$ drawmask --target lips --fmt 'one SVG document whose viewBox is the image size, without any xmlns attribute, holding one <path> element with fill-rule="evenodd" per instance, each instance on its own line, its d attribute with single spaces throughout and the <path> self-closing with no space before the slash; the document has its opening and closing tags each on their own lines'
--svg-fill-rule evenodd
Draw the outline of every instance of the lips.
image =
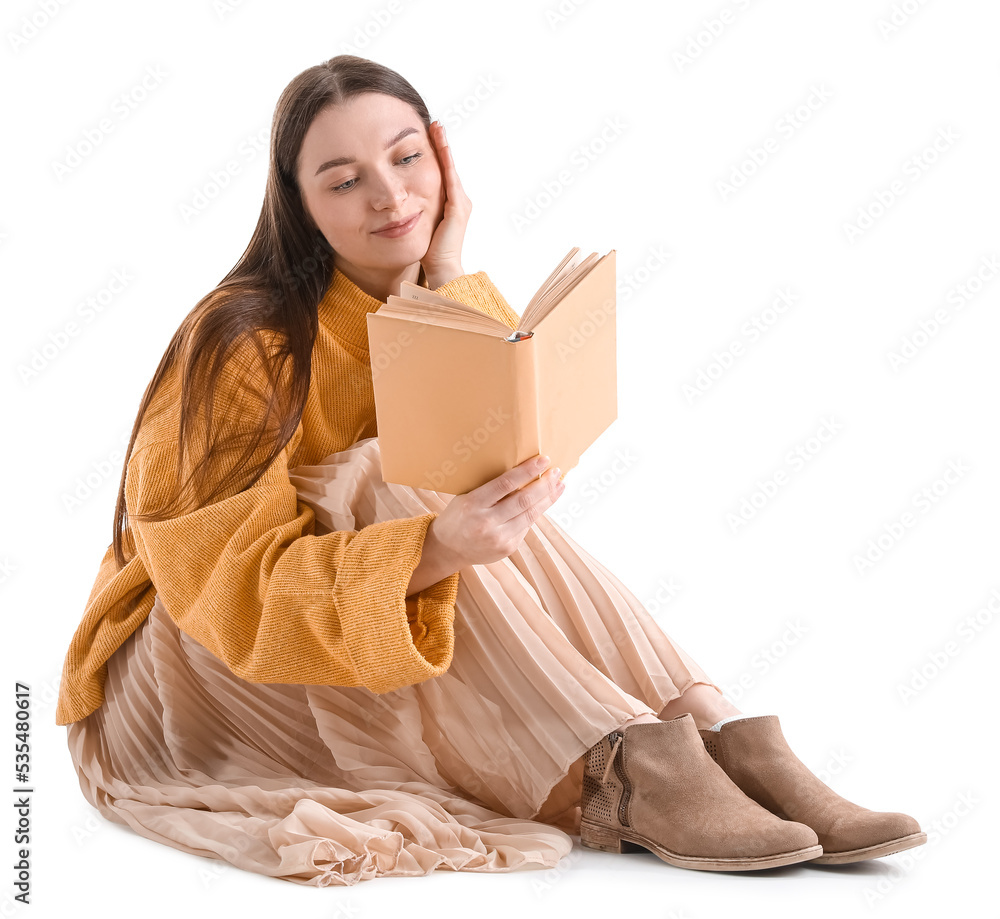
<svg viewBox="0 0 1000 919">
<path fill-rule="evenodd" d="M 417 220 L 421 216 L 420 212 L 402 220 L 385 225 L 377 230 L 371 232 L 376 235 L 401 235 L 409 231 L 415 225 Z"/>
</svg>

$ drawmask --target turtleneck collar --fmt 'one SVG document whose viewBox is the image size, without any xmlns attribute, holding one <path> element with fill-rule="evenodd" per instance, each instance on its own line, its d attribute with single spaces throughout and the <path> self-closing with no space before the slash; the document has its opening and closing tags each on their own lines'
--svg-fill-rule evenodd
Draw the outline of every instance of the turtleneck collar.
<svg viewBox="0 0 1000 919">
<path fill-rule="evenodd" d="M 333 277 L 318 307 L 319 322 L 325 326 L 336 336 L 347 343 L 363 351 L 368 351 L 367 314 L 376 311 L 385 303 L 361 289 L 338 269 L 334 267 Z M 427 287 L 426 280 L 421 272 L 422 286 Z"/>
</svg>

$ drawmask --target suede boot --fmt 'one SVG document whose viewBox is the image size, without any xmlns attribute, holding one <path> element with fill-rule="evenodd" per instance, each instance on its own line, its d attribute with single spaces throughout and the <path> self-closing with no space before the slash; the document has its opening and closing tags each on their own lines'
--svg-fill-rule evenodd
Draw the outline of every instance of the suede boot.
<svg viewBox="0 0 1000 919">
<path fill-rule="evenodd" d="M 815 831 L 803 825 L 779 818 L 744 795 L 708 755 L 692 716 L 686 713 L 670 721 L 631 724 L 606 735 L 585 757 L 581 805 L 581 841 L 584 846 L 611 852 L 635 851 L 637 847 L 648 849 L 669 864 L 690 869 L 739 871 L 767 868 L 810 860 L 822 854 Z"/>
<path fill-rule="evenodd" d="M 814 863 L 838 864 L 880 857 L 924 844 L 928 838 L 914 818 L 901 813 L 877 812 L 858 806 L 838 795 L 810 771 L 789 748 L 776 715 L 741 718 L 724 724 L 719 731 L 703 730 L 700 734 L 708 752 L 745 794 L 777 816 L 805 824 L 815 831 L 823 848 L 823 853 Z"/>
</svg>

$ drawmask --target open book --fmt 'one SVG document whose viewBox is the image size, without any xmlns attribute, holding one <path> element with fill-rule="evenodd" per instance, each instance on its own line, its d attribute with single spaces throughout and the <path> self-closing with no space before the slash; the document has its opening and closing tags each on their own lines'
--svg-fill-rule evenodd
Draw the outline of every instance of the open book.
<svg viewBox="0 0 1000 919">
<path fill-rule="evenodd" d="M 573 247 L 535 294 L 514 329 L 473 307 L 408 282 L 367 320 L 383 481 L 459 495 L 472 490 L 536 454 L 548 455 L 564 473 L 574 467 L 582 454 L 617 417 L 616 335 L 615 330 L 616 282 L 615 249 L 600 257 L 594 252 L 585 258 Z"/>
</svg>

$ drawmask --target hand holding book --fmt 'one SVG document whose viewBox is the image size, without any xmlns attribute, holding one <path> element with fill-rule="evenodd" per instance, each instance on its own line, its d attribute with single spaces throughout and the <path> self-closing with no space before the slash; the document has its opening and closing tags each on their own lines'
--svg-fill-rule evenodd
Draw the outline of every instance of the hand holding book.
<svg viewBox="0 0 1000 919">
<path fill-rule="evenodd" d="M 419 562 L 411 575 L 407 592 L 408 597 L 469 565 L 490 563 L 509 556 L 519 546 L 528 530 L 565 490 L 558 467 L 551 465 L 549 457 L 535 456 L 465 494 L 455 496 L 431 522 L 426 533 Z"/>
</svg>

